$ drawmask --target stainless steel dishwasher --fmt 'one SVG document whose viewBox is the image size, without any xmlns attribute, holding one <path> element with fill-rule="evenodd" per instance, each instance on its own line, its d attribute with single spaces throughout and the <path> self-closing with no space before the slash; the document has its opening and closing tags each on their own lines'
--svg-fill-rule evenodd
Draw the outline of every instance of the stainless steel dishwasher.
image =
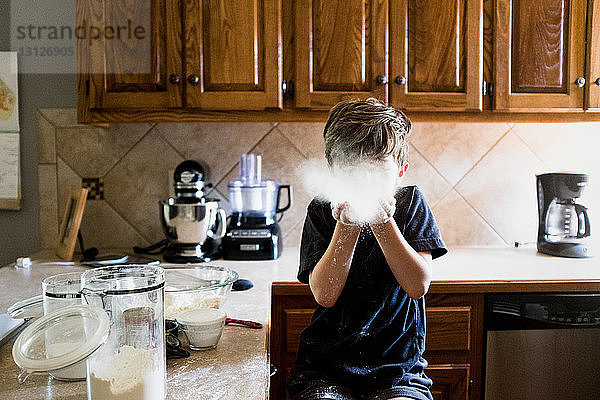
<svg viewBox="0 0 600 400">
<path fill-rule="evenodd" d="M 600 294 L 545 294 L 525 293 L 521 294 L 490 294 L 486 299 L 485 330 L 485 376 L 484 395 L 485 400 L 571 400 L 600 399 Z"/>
</svg>

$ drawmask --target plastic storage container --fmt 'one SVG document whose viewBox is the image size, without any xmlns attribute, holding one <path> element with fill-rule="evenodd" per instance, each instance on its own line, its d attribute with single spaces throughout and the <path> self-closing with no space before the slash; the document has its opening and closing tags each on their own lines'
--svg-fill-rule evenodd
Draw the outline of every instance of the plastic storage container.
<svg viewBox="0 0 600 400">
<path fill-rule="evenodd" d="M 44 316 L 60 308 L 69 306 L 82 304 L 81 297 L 81 276 L 82 272 L 72 272 L 50 276 L 42 281 L 42 293 Z"/>
<path fill-rule="evenodd" d="M 12 351 L 14 361 L 23 370 L 18 378 L 21 384 L 32 374 L 50 374 L 57 377 L 62 376 L 69 376 L 78 372 L 78 365 L 101 346 L 108 336 L 110 324 L 109 318 L 105 311 L 101 308 L 83 305 L 64 307 L 36 320 L 23 331 L 15 341 Z M 54 339 L 51 341 L 47 341 L 48 336 Z"/>
<path fill-rule="evenodd" d="M 47 278 L 42 281 L 42 294 L 44 315 L 47 315 L 59 309 L 76 305 L 81 305 L 81 272 L 71 272 L 52 276 Z M 54 377 L 61 380 L 86 380 L 86 361 L 84 360 L 62 370 L 49 373 Z M 55 330 L 46 330 L 46 351 L 48 356 L 52 357 L 63 352 L 64 340 Z M 79 332 L 78 338 L 74 330 L 70 336 L 70 343 L 81 343 L 85 341 L 85 335 L 83 331 Z"/>
</svg>

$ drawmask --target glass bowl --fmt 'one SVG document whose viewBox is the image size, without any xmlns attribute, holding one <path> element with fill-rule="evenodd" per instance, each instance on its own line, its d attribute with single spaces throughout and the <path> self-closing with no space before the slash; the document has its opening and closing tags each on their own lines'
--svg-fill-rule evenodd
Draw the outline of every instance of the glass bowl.
<svg viewBox="0 0 600 400">
<path fill-rule="evenodd" d="M 178 265 L 173 268 L 168 265 L 162 265 L 165 269 L 165 319 L 176 319 L 181 312 L 203 308 L 212 308 L 221 309 L 234 283 L 238 278 L 238 273 L 228 267 L 200 264 L 189 264 L 185 266 Z"/>
</svg>

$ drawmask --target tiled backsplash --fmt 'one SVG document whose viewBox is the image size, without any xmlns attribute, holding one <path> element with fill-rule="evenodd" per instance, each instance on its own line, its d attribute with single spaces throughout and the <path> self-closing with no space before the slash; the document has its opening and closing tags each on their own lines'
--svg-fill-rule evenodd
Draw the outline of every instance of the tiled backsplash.
<svg viewBox="0 0 600 400">
<path fill-rule="evenodd" d="M 170 176 L 176 165 L 185 159 L 196 159 L 208 168 L 208 179 L 214 186 L 208 195 L 222 199 L 222 206 L 228 211 L 227 182 L 237 175 L 239 155 L 249 152 L 263 154 L 263 176 L 294 186 L 294 203 L 281 222 L 285 245 L 299 245 L 306 206 L 311 200 L 296 172 L 298 165 L 308 158 L 323 158 L 324 149 L 322 135 L 324 123 L 208 123 L 186 124 L 124 124 L 103 128 L 77 124 L 75 109 L 41 109 L 38 114 L 38 140 L 40 195 L 40 215 L 42 248 L 53 247 L 69 190 L 73 186 L 81 186 L 83 178 L 103 185 L 103 195 L 87 201 L 81 228 L 86 246 L 103 248 L 145 246 L 164 238 L 159 222 L 158 201 L 171 195 Z M 585 198 L 593 217 L 593 204 L 598 204 L 600 185 L 594 178 L 600 176 L 600 123 L 541 124 L 475 123 L 414 123 L 411 136 L 410 167 L 404 184 L 417 184 L 426 196 L 448 245 L 511 246 L 514 241 L 535 241 L 537 221 L 535 174 L 552 171 L 577 170 L 591 174 L 589 190 Z"/>
</svg>

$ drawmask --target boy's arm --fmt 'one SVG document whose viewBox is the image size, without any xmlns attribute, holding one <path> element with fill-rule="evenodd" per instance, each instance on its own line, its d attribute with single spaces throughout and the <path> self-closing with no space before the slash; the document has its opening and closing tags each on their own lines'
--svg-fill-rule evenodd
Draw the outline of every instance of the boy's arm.
<svg viewBox="0 0 600 400">
<path fill-rule="evenodd" d="M 341 293 L 345 285 L 349 272 L 356 243 L 360 233 L 360 226 L 354 225 L 347 225 L 338 221 L 335 228 L 332 238 L 325 252 L 314 268 L 309 274 L 309 284 L 314 297 L 318 304 L 324 307 L 331 307 L 335 304 Z"/>
<path fill-rule="evenodd" d="M 431 252 L 417 252 L 410 246 L 400 231 L 394 219 L 390 218 L 389 220 L 383 223 L 370 225 L 372 230 L 397 281 L 411 298 L 417 299 L 423 296 L 428 290 L 431 280 Z"/>
</svg>

